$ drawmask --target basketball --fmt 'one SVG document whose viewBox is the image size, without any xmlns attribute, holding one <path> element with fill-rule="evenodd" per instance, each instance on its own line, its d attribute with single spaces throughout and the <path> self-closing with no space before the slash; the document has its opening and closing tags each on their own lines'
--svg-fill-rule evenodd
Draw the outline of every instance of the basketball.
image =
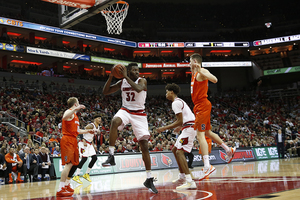
<svg viewBox="0 0 300 200">
<path fill-rule="evenodd" d="M 113 76 L 118 79 L 119 79 L 123 78 L 123 74 L 121 73 L 120 69 L 125 68 L 127 68 L 125 66 L 121 64 L 116 64 L 118 65 L 114 65 L 111 71 L 112 71 Z"/>
</svg>

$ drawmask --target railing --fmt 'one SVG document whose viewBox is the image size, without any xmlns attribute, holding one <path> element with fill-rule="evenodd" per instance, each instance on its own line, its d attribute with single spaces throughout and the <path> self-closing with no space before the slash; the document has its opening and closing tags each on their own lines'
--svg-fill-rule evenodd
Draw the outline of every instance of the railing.
<svg viewBox="0 0 300 200">
<path fill-rule="evenodd" d="M 26 128 L 25 127 L 25 123 L 19 120 L 13 116 L 4 111 L 0 111 L 0 123 L 6 124 L 10 127 L 8 128 L 13 128 L 14 132 L 16 132 L 16 133 L 20 131 L 21 134 L 23 135 L 27 134 Z"/>
</svg>

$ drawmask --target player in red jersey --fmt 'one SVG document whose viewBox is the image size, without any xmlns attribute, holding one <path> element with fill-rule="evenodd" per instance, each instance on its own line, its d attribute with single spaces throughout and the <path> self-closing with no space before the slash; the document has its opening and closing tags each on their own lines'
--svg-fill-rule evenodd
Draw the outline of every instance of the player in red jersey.
<svg viewBox="0 0 300 200">
<path fill-rule="evenodd" d="M 200 145 L 201 150 L 203 157 L 204 167 L 204 171 L 203 176 L 200 177 L 200 180 L 202 180 L 209 176 L 215 169 L 209 162 L 208 151 L 208 145 L 205 136 L 206 136 L 214 141 L 218 144 L 226 151 L 227 155 L 227 161 L 229 164 L 232 160 L 236 149 L 234 148 L 229 148 L 222 140 L 219 136 L 211 131 L 210 119 L 211 109 L 211 102 L 207 98 L 208 85 L 208 81 L 215 83 L 217 83 L 218 79 L 206 69 L 202 68 L 202 56 L 196 53 L 190 56 L 190 65 L 192 73 L 191 88 L 191 94 L 192 100 L 194 104 L 194 113 L 196 117 L 194 128 L 197 132 L 197 138 Z"/>
<path fill-rule="evenodd" d="M 74 191 L 70 186 L 69 180 L 70 180 L 77 167 L 79 163 L 79 153 L 78 149 L 77 138 L 78 134 L 94 133 L 97 131 L 93 129 L 82 130 L 84 129 L 79 129 L 79 120 L 76 114 L 80 109 L 85 109 L 85 106 L 80 104 L 76 97 L 70 97 L 67 102 L 69 109 L 64 112 L 62 120 L 62 130 L 63 136 L 61 140 L 61 153 L 62 165 L 66 165 L 65 166 L 61 174 L 61 178 L 58 190 L 56 194 L 57 197 L 65 197 L 72 196 Z"/>
</svg>

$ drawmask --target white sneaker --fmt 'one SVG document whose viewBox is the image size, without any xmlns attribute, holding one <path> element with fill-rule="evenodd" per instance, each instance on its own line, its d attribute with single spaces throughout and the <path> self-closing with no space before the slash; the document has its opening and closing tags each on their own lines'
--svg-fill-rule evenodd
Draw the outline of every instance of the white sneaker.
<svg viewBox="0 0 300 200">
<path fill-rule="evenodd" d="M 211 173 L 215 171 L 215 166 L 214 168 L 211 164 L 209 169 L 204 169 L 203 167 L 202 172 L 203 170 L 203 175 L 198 178 L 200 179 L 196 179 L 200 181 L 208 177 Z"/>
<path fill-rule="evenodd" d="M 225 158 L 227 163 L 229 164 L 232 160 L 234 157 L 234 155 L 236 151 L 236 147 L 233 148 L 231 147 L 229 152 L 226 152 L 227 156 Z"/>
<path fill-rule="evenodd" d="M 178 179 L 172 181 L 173 184 L 182 184 L 186 182 L 186 178 L 184 177 L 185 178 L 178 177 Z"/>
<path fill-rule="evenodd" d="M 181 185 L 177 187 L 176 186 L 176 190 L 180 190 L 193 189 L 197 189 L 197 187 L 194 181 L 192 180 L 191 182 L 187 182 L 182 185 Z"/>
</svg>

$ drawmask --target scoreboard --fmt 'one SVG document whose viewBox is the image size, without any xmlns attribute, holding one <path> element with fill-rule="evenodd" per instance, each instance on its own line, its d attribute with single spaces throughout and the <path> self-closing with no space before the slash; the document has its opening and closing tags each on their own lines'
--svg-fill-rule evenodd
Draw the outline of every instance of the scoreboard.
<svg viewBox="0 0 300 200">
<path fill-rule="evenodd" d="M 249 42 L 186 42 L 185 45 L 186 48 L 195 48 L 200 47 L 204 48 L 206 47 L 208 48 L 217 47 L 221 48 L 224 47 L 228 48 L 233 47 L 250 47 Z"/>
</svg>

